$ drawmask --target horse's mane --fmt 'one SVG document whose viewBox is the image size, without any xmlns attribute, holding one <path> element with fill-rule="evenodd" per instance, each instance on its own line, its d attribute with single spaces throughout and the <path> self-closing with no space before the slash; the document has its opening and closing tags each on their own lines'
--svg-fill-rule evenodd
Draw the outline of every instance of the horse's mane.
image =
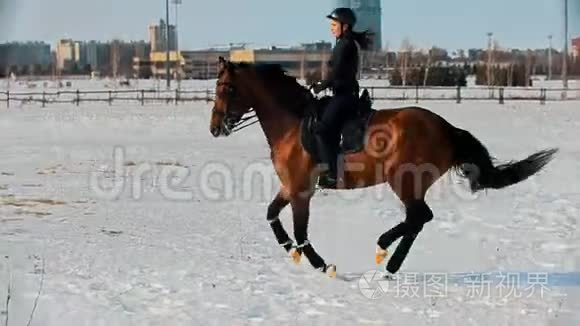
<svg viewBox="0 0 580 326">
<path fill-rule="evenodd" d="M 303 118 L 309 107 L 313 102 L 315 98 L 306 88 L 299 84 L 296 78 L 291 76 L 278 64 L 261 64 L 237 63 L 236 66 L 243 69 L 249 68 L 254 70 L 264 81 L 268 88 L 273 94 L 276 99 L 280 104 L 282 108 L 286 110 L 298 118 Z"/>
</svg>

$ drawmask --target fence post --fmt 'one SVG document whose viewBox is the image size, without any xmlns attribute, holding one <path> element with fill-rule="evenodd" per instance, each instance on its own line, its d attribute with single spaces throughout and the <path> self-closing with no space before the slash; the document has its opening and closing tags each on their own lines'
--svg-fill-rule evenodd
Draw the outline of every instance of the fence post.
<svg viewBox="0 0 580 326">
<path fill-rule="evenodd" d="M 45 108 L 46 104 L 46 93 L 47 92 L 43 91 L 42 98 L 42 107 Z"/>
<path fill-rule="evenodd" d="M 179 89 L 176 89 L 175 92 L 175 105 L 178 105 L 179 99 Z"/>
<path fill-rule="evenodd" d="M 504 104 L 504 89 L 503 87 L 499 89 L 499 104 Z"/>
<path fill-rule="evenodd" d="M 462 102 L 461 91 L 461 86 L 459 85 L 457 85 L 457 96 L 456 101 L 457 99 L 457 104 L 460 104 Z"/>
<path fill-rule="evenodd" d="M 108 97 L 109 106 L 113 105 L 112 104 L 112 91 L 110 90 L 108 91 L 109 99 Z"/>
<path fill-rule="evenodd" d="M 208 88 L 206 88 L 206 102 L 209 103 L 210 101 L 210 92 Z"/>
<path fill-rule="evenodd" d="M 7 108 L 10 108 L 10 91 L 6 91 L 7 103 Z"/>
<path fill-rule="evenodd" d="M 419 86 L 417 83 L 416 88 L 416 93 L 415 91 L 416 95 L 415 93 L 416 97 L 415 95 L 416 99 L 416 103 L 419 103 Z"/>
<path fill-rule="evenodd" d="M 78 107 L 80 104 L 80 91 L 78 88 L 76 91 L 76 103 Z"/>
<path fill-rule="evenodd" d="M 370 90 L 371 88 L 371 100 L 374 100 L 374 91 L 375 87 L 371 87 Z"/>
<path fill-rule="evenodd" d="M 540 101 L 541 105 L 545 105 L 546 103 L 546 94 L 547 90 L 544 88 L 542 88 L 541 91 L 540 97 Z"/>
<path fill-rule="evenodd" d="M 145 94 L 144 90 L 139 91 L 141 92 L 141 105 L 144 106 L 144 100 L 145 102 L 144 95 L 145 97 L 144 92 Z"/>
</svg>

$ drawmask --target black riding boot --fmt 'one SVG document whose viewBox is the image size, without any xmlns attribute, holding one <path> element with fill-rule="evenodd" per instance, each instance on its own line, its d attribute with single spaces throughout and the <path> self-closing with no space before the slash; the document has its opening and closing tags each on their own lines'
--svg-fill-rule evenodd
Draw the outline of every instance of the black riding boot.
<svg viewBox="0 0 580 326">
<path fill-rule="evenodd" d="M 328 189 L 335 189 L 337 185 L 337 159 L 335 151 L 332 146 L 325 142 L 322 136 L 318 135 L 315 135 L 316 144 L 318 149 L 318 152 L 323 163 L 327 164 L 328 168 L 320 176 L 318 184 L 320 187 Z"/>
</svg>

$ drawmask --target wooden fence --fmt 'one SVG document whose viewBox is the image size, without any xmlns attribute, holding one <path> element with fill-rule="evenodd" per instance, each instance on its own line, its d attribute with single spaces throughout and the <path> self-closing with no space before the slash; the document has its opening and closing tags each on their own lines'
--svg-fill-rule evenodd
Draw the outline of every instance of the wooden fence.
<svg viewBox="0 0 580 326">
<path fill-rule="evenodd" d="M 424 101 L 453 101 L 457 103 L 468 101 L 494 101 L 502 105 L 507 101 L 534 101 L 543 104 L 549 101 L 580 101 L 580 89 L 531 88 L 477 87 L 432 87 L 410 86 L 361 86 L 368 89 L 373 100 L 396 101 L 409 101 L 417 103 Z M 83 103 L 106 103 L 110 105 L 119 102 L 132 103 L 143 106 L 150 103 L 157 104 L 176 104 L 191 102 L 212 102 L 214 97 L 214 90 L 207 89 L 203 90 L 148 90 L 142 89 L 140 90 L 104 90 L 86 91 L 78 90 L 31 92 L 0 92 L 0 103 L 5 103 L 6 107 L 16 104 L 38 104 L 44 107 L 49 104 L 67 103 L 79 106 Z"/>
<path fill-rule="evenodd" d="M 37 103 L 44 107 L 48 104 L 71 104 L 79 106 L 83 103 L 106 103 L 111 106 L 116 102 L 134 103 L 142 105 L 149 103 L 155 103 L 176 104 L 188 102 L 204 101 L 206 102 L 213 101 L 213 91 L 208 90 L 177 90 L 160 91 L 154 90 L 107 90 L 85 91 L 78 90 L 74 91 L 34 92 L 0 92 L 0 102 L 5 102 L 7 107 L 10 107 L 11 103 L 19 103 L 24 104 L 33 103 Z"/>
</svg>

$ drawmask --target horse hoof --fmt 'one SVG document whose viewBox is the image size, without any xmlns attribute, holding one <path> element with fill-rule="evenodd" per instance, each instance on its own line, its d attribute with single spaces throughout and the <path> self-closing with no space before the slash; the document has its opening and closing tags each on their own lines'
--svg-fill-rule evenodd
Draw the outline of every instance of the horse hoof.
<svg viewBox="0 0 580 326">
<path fill-rule="evenodd" d="M 300 264 L 301 260 L 302 254 L 300 251 L 295 248 L 292 248 L 289 254 L 290 254 L 290 256 L 293 260 L 296 265 Z"/>
<path fill-rule="evenodd" d="M 336 265 L 331 264 L 327 266 L 326 271 L 327 276 L 331 278 L 336 278 L 337 274 L 337 270 Z"/>
<path fill-rule="evenodd" d="M 377 247 L 376 251 L 375 260 L 377 265 L 379 265 L 384 261 L 388 254 L 388 251 L 379 247 Z"/>
</svg>

